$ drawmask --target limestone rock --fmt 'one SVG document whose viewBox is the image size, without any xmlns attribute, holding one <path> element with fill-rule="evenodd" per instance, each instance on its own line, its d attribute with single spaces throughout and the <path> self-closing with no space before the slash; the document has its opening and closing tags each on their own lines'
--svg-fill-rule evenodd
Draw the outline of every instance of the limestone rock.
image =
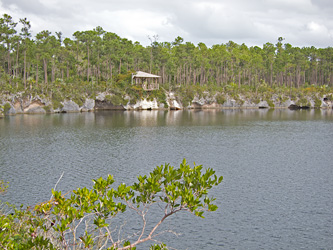
<svg viewBox="0 0 333 250">
<path fill-rule="evenodd" d="M 213 109 L 221 107 L 220 106 L 220 105 L 214 102 L 210 103 L 212 102 L 208 102 L 208 103 L 203 105 L 202 108 L 205 109 Z"/>
<path fill-rule="evenodd" d="M 25 112 L 25 113 L 32 114 L 46 114 L 46 110 L 42 107 L 41 106 L 38 106 L 30 108 L 26 111 Z"/>
<path fill-rule="evenodd" d="M 5 115 L 16 115 L 16 111 L 12 104 L 11 103 L 11 108 L 9 109 Z"/>
<path fill-rule="evenodd" d="M 170 109 L 177 110 L 183 109 L 183 106 L 176 100 L 169 100 L 169 105 Z"/>
<path fill-rule="evenodd" d="M 104 92 L 100 93 L 99 93 L 96 98 L 96 101 L 104 101 L 105 100 L 105 96 L 108 95 Z"/>
<path fill-rule="evenodd" d="M 321 108 L 333 108 L 333 102 L 331 101 L 325 96 L 322 100 Z"/>
<path fill-rule="evenodd" d="M 125 110 L 124 106 L 120 105 L 114 105 L 111 103 L 105 100 L 101 101 L 96 99 L 95 102 L 95 109 L 98 110 Z"/>
<path fill-rule="evenodd" d="M 285 107 L 289 107 L 291 105 L 295 105 L 295 102 L 290 99 L 289 99 L 281 104 L 283 105 L 281 106 Z"/>
<path fill-rule="evenodd" d="M 34 110 L 38 110 L 38 108 L 42 108 L 44 105 L 45 107 L 45 105 L 38 101 L 33 101 L 35 102 L 32 102 L 27 105 L 26 106 L 23 111 L 25 112 L 23 113 L 30 113 Z"/>
<path fill-rule="evenodd" d="M 145 99 L 137 102 L 133 107 L 135 109 L 149 110 L 158 109 L 158 104 L 155 98 L 154 99 L 153 101 L 149 101 Z"/>
<path fill-rule="evenodd" d="M 91 99 L 86 99 L 85 102 L 81 108 L 81 111 L 85 112 L 89 111 L 93 111 L 95 107 L 95 100 Z"/>
<path fill-rule="evenodd" d="M 63 106 L 61 109 L 61 112 L 65 113 L 78 112 L 80 111 L 79 107 L 80 106 L 73 101 L 71 100 L 64 100 L 66 101 L 62 102 Z"/>
<path fill-rule="evenodd" d="M 206 97 L 202 97 L 200 98 L 197 96 L 195 96 L 191 103 L 190 108 L 194 108 L 195 109 L 199 108 L 206 109 L 213 108 L 217 108 L 219 105 L 216 103 L 215 98 L 210 98 L 208 95 L 208 93 L 205 94 L 207 94 Z"/>
<path fill-rule="evenodd" d="M 258 107 L 258 105 L 248 100 L 245 100 L 242 106 L 244 108 L 254 108 Z"/>
<path fill-rule="evenodd" d="M 269 106 L 267 102 L 268 101 L 260 101 L 257 105 L 258 108 L 269 108 Z"/>
<path fill-rule="evenodd" d="M 14 108 L 17 114 L 22 113 L 23 113 L 22 107 L 20 102 L 18 101 L 16 101 L 13 105 Z"/>
<path fill-rule="evenodd" d="M 192 101 L 192 104 L 202 106 L 206 104 L 207 102 L 208 101 L 203 98 L 204 97 L 198 98 L 196 95 Z"/>
<path fill-rule="evenodd" d="M 165 109 L 165 104 L 164 103 L 160 103 L 159 106 L 160 109 Z"/>
<path fill-rule="evenodd" d="M 233 108 L 240 107 L 238 103 L 237 104 L 236 100 L 227 98 L 227 99 L 222 105 L 222 107 L 227 108 Z"/>
<path fill-rule="evenodd" d="M 192 101 L 191 106 L 190 104 L 190 108 L 195 109 L 199 109 L 203 108 L 204 104 L 205 103 L 202 104 L 198 102 Z"/>
</svg>

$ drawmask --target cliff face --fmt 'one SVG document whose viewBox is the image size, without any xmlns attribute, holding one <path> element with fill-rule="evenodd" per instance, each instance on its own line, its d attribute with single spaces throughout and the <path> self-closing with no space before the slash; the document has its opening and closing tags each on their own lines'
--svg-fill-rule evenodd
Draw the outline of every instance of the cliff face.
<svg viewBox="0 0 333 250">
<path fill-rule="evenodd" d="M 226 95 L 223 97 L 222 101 L 218 99 L 217 93 L 214 97 L 207 96 L 205 97 L 195 96 L 191 102 L 187 104 L 183 103 L 181 99 L 177 97 L 176 93 L 172 92 L 167 92 L 165 103 L 159 103 L 156 99 L 150 100 L 145 99 L 136 101 L 135 103 L 131 103 L 127 97 L 127 104 L 115 104 L 107 97 L 113 94 L 107 93 L 101 93 L 94 99 L 86 98 L 84 103 L 80 106 L 72 100 L 65 100 L 61 102 L 61 107 L 54 109 L 51 101 L 38 96 L 32 97 L 25 97 L 19 94 L 0 98 L 0 116 L 7 115 L 12 115 L 25 113 L 30 114 L 61 113 L 78 112 L 85 112 L 97 110 L 145 110 L 168 109 L 174 110 L 189 109 L 212 109 L 216 108 L 223 109 L 254 108 L 289 108 L 293 109 L 304 108 L 332 108 L 332 101 L 325 96 L 319 97 L 303 97 L 301 101 L 299 98 L 292 99 L 288 97 L 280 97 L 274 94 L 269 100 L 264 100 L 260 98 L 253 100 L 245 96 L 239 95 L 233 97 Z"/>
</svg>

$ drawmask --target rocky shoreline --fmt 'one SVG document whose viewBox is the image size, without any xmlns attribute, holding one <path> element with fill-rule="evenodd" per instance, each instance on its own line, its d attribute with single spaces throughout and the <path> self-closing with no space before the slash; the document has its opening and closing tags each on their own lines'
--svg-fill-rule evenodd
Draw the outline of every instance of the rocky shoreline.
<svg viewBox="0 0 333 250">
<path fill-rule="evenodd" d="M 45 99 L 39 96 L 32 96 L 24 97 L 19 93 L 15 95 L 0 97 L 0 116 L 20 114 L 36 114 L 59 113 L 86 112 L 91 112 L 97 110 L 161 110 L 168 109 L 172 110 L 193 109 L 249 109 L 272 108 L 306 109 L 313 108 L 332 109 L 332 101 L 324 96 L 314 98 L 309 96 L 305 98 L 307 104 L 300 104 L 300 100 L 287 97 L 282 98 L 273 94 L 271 100 L 257 100 L 256 102 L 242 95 L 238 95 L 236 99 L 227 95 L 221 104 L 217 99 L 217 95 L 210 97 L 203 97 L 195 96 L 190 105 L 186 106 L 176 96 L 174 92 L 165 93 L 167 97 L 164 104 L 159 102 L 154 98 L 153 100 L 142 99 L 134 103 L 129 102 L 125 105 L 114 105 L 107 97 L 113 93 L 102 92 L 97 95 L 95 99 L 86 98 L 81 106 L 72 100 L 65 100 L 61 102 L 61 108 L 53 109 L 53 104 L 50 99 Z"/>
</svg>

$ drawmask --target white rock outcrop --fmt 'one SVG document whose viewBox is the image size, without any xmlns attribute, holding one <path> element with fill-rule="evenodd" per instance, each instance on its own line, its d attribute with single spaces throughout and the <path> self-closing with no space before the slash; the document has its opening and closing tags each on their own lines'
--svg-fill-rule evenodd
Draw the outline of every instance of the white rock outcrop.
<svg viewBox="0 0 333 250">
<path fill-rule="evenodd" d="M 159 106 L 157 100 L 156 101 L 155 97 L 153 101 L 149 101 L 146 99 L 141 100 L 137 102 L 137 103 L 132 106 L 133 108 L 133 109 L 150 110 L 159 109 Z"/>
<path fill-rule="evenodd" d="M 66 101 L 62 102 L 63 106 L 64 107 L 62 107 L 60 112 L 64 113 L 79 112 L 80 110 L 79 105 L 74 102 L 75 101 L 69 100 L 64 100 Z"/>
<path fill-rule="evenodd" d="M 85 102 L 81 108 L 80 107 L 80 111 L 85 112 L 89 111 L 93 111 L 95 107 L 95 101 L 96 100 L 92 99 L 87 98 L 85 101 Z"/>
</svg>

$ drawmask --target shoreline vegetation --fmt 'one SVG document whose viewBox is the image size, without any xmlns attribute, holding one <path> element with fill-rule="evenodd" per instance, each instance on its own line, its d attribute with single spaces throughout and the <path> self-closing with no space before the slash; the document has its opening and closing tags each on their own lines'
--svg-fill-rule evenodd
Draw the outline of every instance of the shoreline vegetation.
<svg viewBox="0 0 333 250">
<path fill-rule="evenodd" d="M 100 110 L 119 110 L 223 108 L 332 108 L 333 94 L 333 47 L 322 48 L 308 47 L 299 48 L 284 42 L 285 38 L 279 37 L 275 44 L 268 42 L 261 47 L 257 46 L 250 47 L 230 41 L 225 44 L 218 44 L 208 47 L 203 43 L 196 45 L 177 36 L 173 42 L 160 42 L 158 36 L 149 37 L 151 44 L 145 47 L 140 44 L 121 37 L 114 33 L 105 31 L 99 26 L 91 30 L 74 32 L 72 38 L 63 37 L 61 32 L 52 33 L 46 29 L 31 37 L 31 25 L 27 18 L 22 18 L 17 22 L 6 13 L 0 19 L 0 116 L 24 113 L 41 113 L 78 112 Z M 148 91 L 140 85 L 132 84 L 131 75 L 138 71 L 143 71 L 160 76 L 157 89 Z"/>
</svg>

